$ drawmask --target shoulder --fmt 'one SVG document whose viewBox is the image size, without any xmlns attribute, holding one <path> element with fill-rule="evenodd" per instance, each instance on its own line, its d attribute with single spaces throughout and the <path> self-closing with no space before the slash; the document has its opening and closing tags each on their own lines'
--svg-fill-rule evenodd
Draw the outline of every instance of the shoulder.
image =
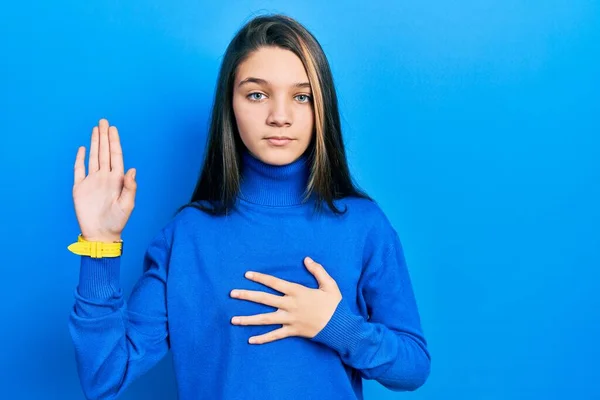
<svg viewBox="0 0 600 400">
<path fill-rule="evenodd" d="M 391 222 L 379 204 L 374 200 L 351 196 L 336 201 L 336 206 L 342 209 L 347 209 L 348 218 L 356 218 L 362 221 L 363 227 L 366 231 L 370 233 L 374 231 L 374 233 L 381 232 L 386 233 L 390 233 L 395 230 Z"/>
<path fill-rule="evenodd" d="M 366 263 L 370 260 L 385 258 L 387 254 L 398 250 L 402 251 L 402 244 L 397 230 L 382 208 L 376 201 L 362 198 L 353 197 L 344 199 L 344 204 L 339 204 L 342 208 L 347 204 L 348 216 L 354 218 L 360 225 L 364 232 L 363 262 Z"/>
<path fill-rule="evenodd" d="M 202 230 L 206 230 L 215 219 L 218 218 L 201 209 L 200 206 L 208 207 L 208 205 L 203 202 L 198 201 L 186 204 L 178 208 L 164 225 L 159 234 L 164 236 L 164 237 L 168 243 L 172 243 L 176 236 L 184 236 L 188 233 L 193 233 Z"/>
</svg>

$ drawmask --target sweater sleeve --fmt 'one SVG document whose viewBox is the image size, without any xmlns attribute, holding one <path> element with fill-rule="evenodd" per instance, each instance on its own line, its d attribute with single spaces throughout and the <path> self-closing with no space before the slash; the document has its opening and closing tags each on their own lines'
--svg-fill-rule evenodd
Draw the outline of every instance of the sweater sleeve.
<svg viewBox="0 0 600 400">
<path fill-rule="evenodd" d="M 395 230 L 386 221 L 386 228 L 378 230 L 370 245 L 366 246 L 365 257 L 363 261 L 363 272 L 359 284 L 359 289 L 363 294 L 368 313 L 367 319 L 353 312 L 349 306 L 349 300 L 345 298 L 341 300 L 328 323 L 312 340 L 324 344 L 337 351 L 344 363 L 358 370 L 363 378 L 376 380 L 388 389 L 396 391 L 413 391 L 423 385 L 429 376 L 430 368 L 430 356 L 422 330 L 416 302 L 401 243 Z"/>
<path fill-rule="evenodd" d="M 162 232 L 153 238 L 145 253 L 143 260 L 143 274 L 136 283 L 127 302 L 119 285 L 121 257 L 95 259 L 87 256 L 82 256 L 80 262 L 79 284 L 74 292 L 75 302 L 70 314 L 68 325 L 75 351 L 76 362 L 81 386 L 87 399 L 116 399 L 137 378 L 149 370 L 167 353 L 169 348 L 166 302 L 167 263 L 169 248 Z"/>
</svg>

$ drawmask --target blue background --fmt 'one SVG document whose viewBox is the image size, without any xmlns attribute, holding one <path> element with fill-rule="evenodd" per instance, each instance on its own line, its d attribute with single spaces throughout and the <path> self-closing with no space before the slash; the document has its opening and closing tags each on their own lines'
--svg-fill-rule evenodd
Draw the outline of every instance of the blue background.
<svg viewBox="0 0 600 400">
<path fill-rule="evenodd" d="M 325 2 L 232 2 L 228 5 L 188 1 L 8 2 L 0 15 L 0 167 L 1 277 L 0 384 L 3 399 L 82 399 L 67 323 L 78 275 L 79 260 L 65 249 L 79 233 L 72 205 L 73 164 L 78 145 L 88 146 L 91 129 L 103 116 L 120 129 L 127 168 L 136 166 L 139 188 L 134 212 L 123 234 L 128 246 L 123 261 L 122 284 L 128 294 L 141 272 L 141 257 L 151 237 L 189 197 L 198 176 L 215 82 L 221 58 L 236 29 L 258 12 L 283 12 L 295 17 L 316 35 L 330 60 L 337 87 L 350 166 L 359 184 L 377 199 L 401 235 L 433 359 L 431 378 L 419 391 L 405 395 L 391 392 L 374 382 L 366 382 L 366 399 L 600 399 L 600 294 L 600 122 L 600 3 L 592 0 L 501 1 Z M 157 399 L 176 398 L 170 355 L 129 389 L 124 399 Z"/>
</svg>

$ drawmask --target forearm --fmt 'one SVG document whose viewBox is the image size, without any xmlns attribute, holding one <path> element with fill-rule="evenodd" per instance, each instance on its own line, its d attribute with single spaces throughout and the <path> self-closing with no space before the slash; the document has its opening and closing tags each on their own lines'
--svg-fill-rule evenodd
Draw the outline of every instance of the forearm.
<svg viewBox="0 0 600 400">
<path fill-rule="evenodd" d="M 312 340 L 324 344 L 338 352 L 344 363 L 358 370 L 364 378 L 376 380 L 391 390 L 402 391 L 414 390 L 423 385 L 429 375 L 430 369 L 430 356 L 420 332 L 394 331 L 380 323 L 369 322 L 362 317 L 352 313 L 344 299 L 338 306 L 328 324 Z"/>
<path fill-rule="evenodd" d="M 69 329 L 74 346 L 79 376 L 82 388 L 88 399 L 114 399 L 134 380 L 155 365 L 168 351 L 166 314 L 159 312 L 138 318 L 133 305 L 129 311 L 119 284 L 120 258 L 92 259 L 82 258 L 80 282 L 74 294 L 75 303 L 69 318 Z M 142 282 L 132 296 L 140 297 L 141 293 L 154 294 L 160 289 L 162 280 L 154 268 L 145 273 Z"/>
</svg>

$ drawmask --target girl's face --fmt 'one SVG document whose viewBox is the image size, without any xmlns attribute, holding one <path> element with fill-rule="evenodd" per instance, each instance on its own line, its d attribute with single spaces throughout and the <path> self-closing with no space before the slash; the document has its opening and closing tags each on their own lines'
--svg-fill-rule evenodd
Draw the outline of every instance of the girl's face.
<svg viewBox="0 0 600 400">
<path fill-rule="evenodd" d="M 266 163 L 274 165 L 284 165 L 292 162 L 302 155 L 309 145 L 313 131 L 314 115 L 311 90 L 305 69 L 300 59 L 291 51 L 276 47 L 262 47 L 250 55 L 237 69 L 233 88 L 233 108 L 239 133 L 244 144 L 255 157 Z"/>
</svg>

